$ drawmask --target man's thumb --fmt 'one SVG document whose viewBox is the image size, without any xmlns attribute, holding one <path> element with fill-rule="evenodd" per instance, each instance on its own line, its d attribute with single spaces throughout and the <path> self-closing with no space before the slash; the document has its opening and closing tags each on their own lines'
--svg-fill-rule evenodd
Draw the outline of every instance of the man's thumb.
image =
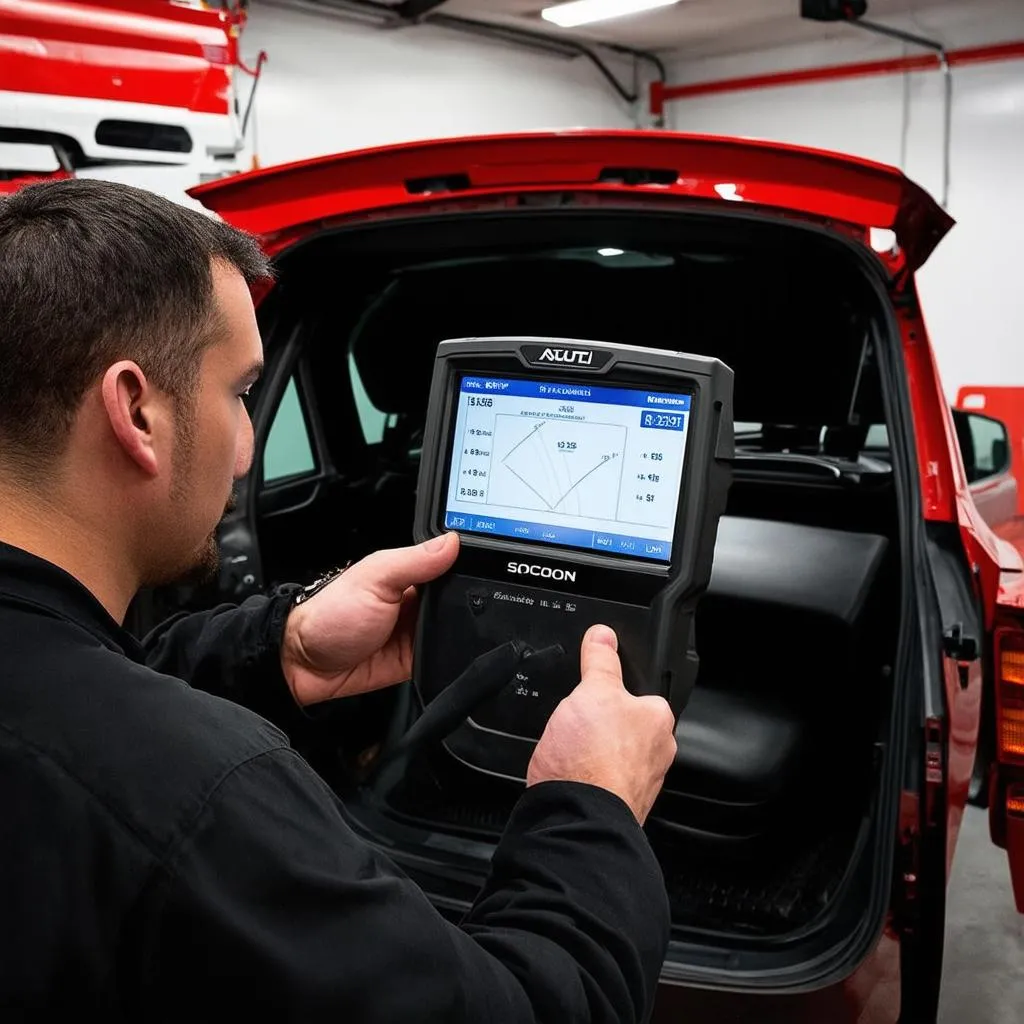
<svg viewBox="0 0 1024 1024">
<path fill-rule="evenodd" d="M 617 636 L 608 626 L 598 624 L 590 627 L 584 637 L 581 646 L 581 680 L 585 683 L 595 683 L 599 685 L 623 685 L 621 664 L 617 652 Z"/>
<path fill-rule="evenodd" d="M 424 542 L 420 546 L 427 552 L 434 554 L 444 551 L 451 543 L 453 537 L 457 539 L 458 535 L 453 533 L 445 533 Z"/>
<path fill-rule="evenodd" d="M 398 603 L 409 587 L 428 582 L 440 576 L 452 566 L 459 551 L 458 534 L 446 533 L 417 545 L 375 552 L 351 567 L 348 572 L 349 582 L 358 582 L 370 588 L 385 600 Z"/>
</svg>

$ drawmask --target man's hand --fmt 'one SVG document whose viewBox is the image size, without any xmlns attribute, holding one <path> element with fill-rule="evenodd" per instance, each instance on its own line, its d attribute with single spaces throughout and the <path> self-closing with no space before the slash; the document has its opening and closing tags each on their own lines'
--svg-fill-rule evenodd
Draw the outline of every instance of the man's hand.
<svg viewBox="0 0 1024 1024">
<path fill-rule="evenodd" d="M 667 702 L 659 696 L 634 696 L 624 689 L 615 633 L 606 626 L 594 625 L 586 634 L 581 645 L 581 683 L 556 707 L 536 747 L 528 768 L 527 785 L 556 780 L 584 782 L 610 790 L 624 800 L 642 825 L 663 785 L 664 778 L 676 755 L 675 718 Z"/>
<path fill-rule="evenodd" d="M 459 546 L 457 534 L 446 534 L 415 546 L 378 551 L 357 563 L 312 598 L 290 611 L 280 654 L 284 675 L 298 704 L 305 705 L 382 688 L 410 678 L 417 605 L 415 586 L 436 579 L 453 565 Z"/>
</svg>

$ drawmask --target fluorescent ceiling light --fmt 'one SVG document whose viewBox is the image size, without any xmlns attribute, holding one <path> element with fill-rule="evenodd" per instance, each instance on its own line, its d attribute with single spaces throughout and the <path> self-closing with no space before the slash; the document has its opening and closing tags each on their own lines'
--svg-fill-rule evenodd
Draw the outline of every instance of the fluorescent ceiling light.
<svg viewBox="0 0 1024 1024">
<path fill-rule="evenodd" d="M 624 250 L 612 247 L 605 247 L 597 250 L 599 255 L 606 257 L 612 257 L 624 255 Z"/>
<path fill-rule="evenodd" d="M 541 15 L 545 20 L 566 28 L 607 20 L 675 4 L 680 0 L 572 0 L 572 2 L 562 3 L 542 10 Z"/>
</svg>

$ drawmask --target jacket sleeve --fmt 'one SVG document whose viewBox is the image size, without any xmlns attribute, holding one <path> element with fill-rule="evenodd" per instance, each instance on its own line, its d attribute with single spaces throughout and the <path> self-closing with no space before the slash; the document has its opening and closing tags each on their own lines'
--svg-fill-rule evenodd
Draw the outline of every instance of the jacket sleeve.
<svg viewBox="0 0 1024 1024">
<path fill-rule="evenodd" d="M 279 1019 L 392 1022 L 620 1024 L 648 1020 L 668 939 L 669 914 L 663 877 L 645 837 L 626 805 L 610 792 L 583 784 L 553 781 L 528 788 L 514 809 L 480 894 L 459 925 L 441 915 L 412 880 L 353 833 L 337 800 L 294 751 L 284 749 L 257 757 L 235 770 L 209 801 L 179 853 L 162 868 L 162 881 L 150 888 L 146 918 L 153 921 L 140 1015 L 183 1020 L 201 1004 L 204 1016 L 271 1013 Z"/>
<path fill-rule="evenodd" d="M 147 665 L 154 670 L 183 680 L 195 688 L 233 701 L 264 717 L 290 735 L 303 730 L 315 719 L 326 714 L 325 708 L 312 717 L 296 703 L 285 680 L 280 662 L 280 647 L 286 621 L 297 586 L 284 585 L 265 595 L 252 596 L 239 605 L 222 604 L 208 610 L 175 615 L 158 626 L 141 641 Z"/>
</svg>

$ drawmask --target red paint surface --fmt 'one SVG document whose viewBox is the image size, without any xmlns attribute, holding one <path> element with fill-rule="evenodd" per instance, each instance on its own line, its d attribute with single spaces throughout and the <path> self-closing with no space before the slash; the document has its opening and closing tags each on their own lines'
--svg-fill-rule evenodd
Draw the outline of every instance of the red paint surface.
<svg viewBox="0 0 1024 1024">
<path fill-rule="evenodd" d="M 903 351 L 913 415 L 924 519 L 958 524 L 968 563 L 978 566 L 978 580 L 983 596 L 987 627 L 991 628 L 999 590 L 1002 552 L 999 540 L 976 508 L 964 470 L 951 412 L 941 382 L 934 354 L 917 299 L 916 289 L 912 286 L 906 290 L 903 304 L 896 311 L 903 340 Z"/>
<path fill-rule="evenodd" d="M 1007 633 L 1019 633 L 1024 625 L 1024 518 L 1024 388 L 1003 386 L 962 386 L 957 393 L 956 407 L 999 420 L 1006 426 L 1009 440 L 1010 467 L 1007 474 L 973 485 L 978 506 L 983 512 L 995 506 L 987 490 L 1013 484 L 1016 494 L 1015 513 L 996 522 L 988 516 L 994 532 L 1004 543 L 1002 558 L 1003 571 L 1000 580 L 996 626 Z M 1005 795 L 1009 787 L 1024 783 L 1024 770 L 1020 764 L 999 758 L 991 774 L 990 828 L 994 839 L 1005 848 L 1018 911 L 1024 912 L 1024 820 L 1006 814 Z M 1005 694 L 1004 687 L 998 684 L 995 688 L 997 722 L 1003 711 Z"/>
<path fill-rule="evenodd" d="M 25 186 L 36 182 L 49 181 L 74 177 L 72 173 L 62 170 L 58 170 L 48 173 L 31 174 L 9 180 L 0 180 L 0 195 L 12 193 Z"/>
<path fill-rule="evenodd" d="M 165 0 L 0 0 L 0 90 L 169 106 L 200 112 L 228 115 L 232 68 L 238 60 L 238 35 L 245 17 L 216 10 L 197 10 L 175 6 Z"/>
<path fill-rule="evenodd" d="M 1024 517 L 1019 516 L 997 527 L 995 531 L 999 537 L 1011 544 L 1020 552 L 1024 552 Z M 1024 603 L 1019 606 L 1024 607 Z"/>
<path fill-rule="evenodd" d="M 325 221 L 370 211 L 421 206 L 439 200 L 437 195 L 410 193 L 407 180 L 466 175 L 470 187 L 445 195 L 446 201 L 469 201 L 483 197 L 516 193 L 573 190 L 658 200 L 702 200 L 723 208 L 728 202 L 771 208 L 837 226 L 840 221 L 862 237 L 870 226 L 895 230 L 903 252 L 889 264 L 892 271 L 921 265 L 954 222 L 926 193 L 893 167 L 831 152 L 765 142 L 653 131 L 567 131 L 416 142 L 322 157 L 238 175 L 192 188 L 190 194 L 234 223 L 265 238 L 271 249 L 280 249 L 279 235 L 318 230 Z M 600 182 L 602 169 L 623 167 L 671 170 L 677 175 L 672 184 L 636 186 Z M 727 201 L 717 188 L 737 197 Z"/>
<path fill-rule="evenodd" d="M 900 1008 L 900 954 L 898 937 L 888 927 L 873 951 L 857 971 L 844 981 L 814 992 L 791 995 L 742 995 L 663 985 L 659 987 L 652 1024 L 787 1024 L 897 1024 Z"/>
<path fill-rule="evenodd" d="M 921 71 L 934 71 L 942 66 L 937 54 L 929 53 L 898 58 L 815 67 L 675 86 L 670 86 L 660 82 L 652 83 L 650 101 L 651 112 L 655 115 L 663 114 L 665 102 L 699 96 L 783 86 Z M 950 67 L 1024 58 L 1024 40 L 999 44 L 946 51 Z"/>
</svg>

